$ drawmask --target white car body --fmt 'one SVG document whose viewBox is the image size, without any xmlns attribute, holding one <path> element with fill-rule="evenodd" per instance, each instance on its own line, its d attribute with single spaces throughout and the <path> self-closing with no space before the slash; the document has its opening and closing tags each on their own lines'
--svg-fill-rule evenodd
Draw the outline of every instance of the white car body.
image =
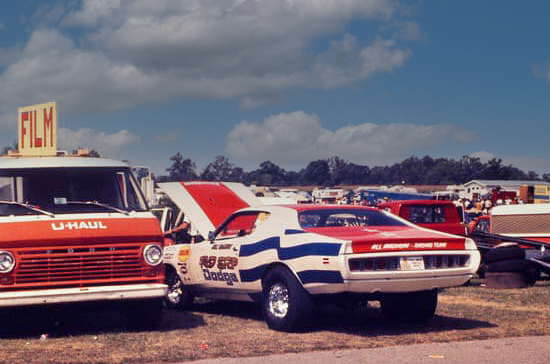
<svg viewBox="0 0 550 364">
<path fill-rule="evenodd" d="M 424 321 L 433 317 L 437 304 L 437 293 L 439 289 L 462 285 L 473 277 L 480 263 L 480 255 L 472 239 L 421 228 L 386 212 L 368 207 L 348 205 L 310 205 L 262 206 L 243 185 L 214 182 L 184 182 L 159 184 L 163 190 L 207 239 L 199 243 L 166 246 L 164 252 L 169 290 L 167 301 L 170 307 L 186 307 L 194 296 L 260 302 L 268 325 L 274 329 L 288 331 L 299 329 L 308 319 L 316 303 L 328 300 L 345 303 L 365 300 L 379 300 L 385 316 L 391 319 Z"/>
<path fill-rule="evenodd" d="M 422 249 L 414 249 L 414 240 L 409 243 L 391 243 L 400 233 L 380 228 L 365 228 L 365 234 L 379 237 L 380 251 L 371 250 L 363 253 L 353 253 L 352 241 L 305 231 L 298 222 L 298 211 L 292 207 L 280 206 L 264 206 L 260 208 L 248 208 L 240 210 L 235 214 L 260 211 L 269 214 L 269 218 L 247 236 L 225 238 L 218 235 L 214 240 L 193 244 L 179 244 L 165 247 L 165 263 L 176 269 L 182 280 L 196 295 L 225 299 L 252 300 L 262 292 L 262 277 L 270 266 L 280 264 L 285 266 L 292 272 L 308 293 L 314 295 L 350 292 L 359 293 L 410 292 L 445 288 L 462 285 L 472 277 L 479 265 L 480 257 L 473 241 L 417 227 L 404 221 L 408 232 L 421 233 L 432 241 L 415 243 Z M 410 270 L 391 270 L 351 271 L 350 259 L 396 258 L 403 259 L 430 256 L 448 257 L 457 255 L 468 257 L 460 267 Z M 464 245 L 456 250 L 447 248 L 447 240 L 463 239 Z M 206 257 L 213 263 L 212 267 L 204 265 Z M 436 249 L 431 242 L 435 242 L 446 248 Z M 231 260 L 237 264 L 229 265 L 224 263 Z"/>
</svg>

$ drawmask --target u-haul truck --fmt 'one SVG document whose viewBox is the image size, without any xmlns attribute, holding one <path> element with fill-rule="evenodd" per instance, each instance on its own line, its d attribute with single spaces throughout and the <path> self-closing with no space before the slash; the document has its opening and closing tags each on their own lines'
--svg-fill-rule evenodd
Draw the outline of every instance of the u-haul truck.
<svg viewBox="0 0 550 364">
<path fill-rule="evenodd" d="M 136 327 L 151 327 L 159 324 L 162 313 L 161 301 L 166 292 L 162 260 L 163 238 L 159 224 L 151 212 L 128 165 L 115 160 L 87 157 L 84 152 L 71 155 L 57 152 L 56 121 L 56 104 L 50 103 L 19 109 L 19 150 L 0 157 L 0 309 L 7 307 L 93 301 L 121 301 L 127 310 L 130 325 Z"/>
</svg>

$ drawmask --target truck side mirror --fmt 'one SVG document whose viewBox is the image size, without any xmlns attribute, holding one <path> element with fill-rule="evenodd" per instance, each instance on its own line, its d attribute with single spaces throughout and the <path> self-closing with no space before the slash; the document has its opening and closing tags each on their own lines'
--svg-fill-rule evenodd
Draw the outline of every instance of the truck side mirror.
<svg viewBox="0 0 550 364">
<path fill-rule="evenodd" d="M 209 231 L 208 236 L 208 240 L 211 242 L 213 242 L 215 238 L 215 234 L 214 231 Z"/>
</svg>

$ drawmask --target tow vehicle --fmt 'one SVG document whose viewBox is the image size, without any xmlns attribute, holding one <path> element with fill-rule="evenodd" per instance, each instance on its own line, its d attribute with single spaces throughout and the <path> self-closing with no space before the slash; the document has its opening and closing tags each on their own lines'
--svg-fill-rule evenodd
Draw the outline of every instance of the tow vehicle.
<svg viewBox="0 0 550 364">
<path fill-rule="evenodd" d="M 464 221 L 462 209 L 455 205 L 452 201 L 442 200 L 399 200 L 381 203 L 377 207 L 386 210 L 411 222 L 426 228 L 453 234 L 467 236 L 467 230 L 463 222 Z"/>
<path fill-rule="evenodd" d="M 86 151 L 81 150 L 76 154 L 59 153 L 55 144 L 55 104 L 43 104 L 20 110 L 20 149 L 0 158 L 0 308 L 22 306 L 85 302 L 115 302 L 121 304 L 128 315 L 130 325 L 137 328 L 157 326 L 162 316 L 162 300 L 167 290 L 164 280 L 164 267 L 162 263 L 163 236 L 158 222 L 151 212 L 128 165 L 115 160 L 88 157 Z"/>
<path fill-rule="evenodd" d="M 480 256 L 472 239 L 421 228 L 391 214 L 374 208 L 348 205 L 310 205 L 262 206 L 245 186 L 233 183 L 206 182 L 160 183 L 161 188 L 181 210 L 188 215 L 194 227 L 209 238 L 199 243 L 173 245 L 165 248 L 164 262 L 167 266 L 168 300 L 172 307 L 187 307 L 196 296 L 223 299 L 260 302 L 268 326 L 277 330 L 292 331 L 302 328 L 318 303 L 329 301 L 340 303 L 370 300 L 380 300 L 383 314 L 390 319 L 413 321 L 424 321 L 430 319 L 436 311 L 438 290 L 463 284 L 469 280 L 478 268 Z"/>
</svg>

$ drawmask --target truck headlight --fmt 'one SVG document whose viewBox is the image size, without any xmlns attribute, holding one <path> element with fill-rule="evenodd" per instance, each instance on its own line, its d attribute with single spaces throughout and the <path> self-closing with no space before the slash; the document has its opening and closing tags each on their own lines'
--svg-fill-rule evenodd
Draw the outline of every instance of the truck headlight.
<svg viewBox="0 0 550 364">
<path fill-rule="evenodd" d="M 150 245 L 146 246 L 143 252 L 143 256 L 146 263 L 152 266 L 156 266 L 162 263 L 163 257 L 163 255 L 161 247 L 157 245 Z"/>
<path fill-rule="evenodd" d="M 16 262 L 14 257 L 13 254 L 7 251 L 0 251 L 0 273 L 7 273 L 11 272 L 14 268 Z"/>
</svg>

